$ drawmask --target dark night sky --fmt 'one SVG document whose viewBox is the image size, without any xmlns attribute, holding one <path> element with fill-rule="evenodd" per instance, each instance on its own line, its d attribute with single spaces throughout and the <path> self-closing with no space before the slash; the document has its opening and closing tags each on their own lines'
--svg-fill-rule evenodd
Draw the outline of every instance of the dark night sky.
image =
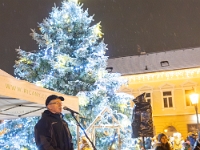
<svg viewBox="0 0 200 150">
<path fill-rule="evenodd" d="M 138 48 L 147 53 L 185 48 L 198 47 L 200 46 L 200 0 L 78 0 L 85 5 L 82 6 L 85 10 L 87 7 L 90 15 L 96 14 L 94 15 L 95 23 L 101 21 L 102 31 L 104 34 L 104 40 L 108 47 L 107 55 L 111 58 L 126 56 L 138 55 Z M 35 41 L 29 36 L 30 28 L 37 29 L 37 23 L 41 23 L 44 18 L 48 17 L 55 2 L 57 6 L 61 6 L 61 0 L 0 0 L 0 68 L 13 75 L 13 66 L 16 59 L 16 48 L 20 47 L 25 50 L 30 51 L 38 49 Z"/>
</svg>

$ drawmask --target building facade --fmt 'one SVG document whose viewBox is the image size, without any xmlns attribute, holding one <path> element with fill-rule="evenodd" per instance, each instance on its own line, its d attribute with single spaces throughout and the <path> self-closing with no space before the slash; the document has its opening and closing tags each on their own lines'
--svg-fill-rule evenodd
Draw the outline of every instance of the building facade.
<svg viewBox="0 0 200 150">
<path fill-rule="evenodd" d="M 156 134 L 163 132 L 169 135 L 173 135 L 173 133 L 177 132 L 181 133 L 184 138 L 186 138 L 189 132 L 197 132 L 197 117 L 194 106 L 192 105 L 190 100 L 189 95 L 194 92 L 200 94 L 200 48 L 194 48 L 196 49 L 179 50 L 166 52 L 162 52 L 121 58 L 109 59 L 108 65 L 113 67 L 113 72 L 118 72 L 122 74 L 122 78 L 126 78 L 128 81 L 128 85 L 121 88 L 120 90 L 127 93 L 134 95 L 135 97 L 145 92 L 146 100 L 150 102 L 152 107 L 153 116 L 154 132 Z M 197 108 L 199 108 L 199 103 Z"/>
</svg>

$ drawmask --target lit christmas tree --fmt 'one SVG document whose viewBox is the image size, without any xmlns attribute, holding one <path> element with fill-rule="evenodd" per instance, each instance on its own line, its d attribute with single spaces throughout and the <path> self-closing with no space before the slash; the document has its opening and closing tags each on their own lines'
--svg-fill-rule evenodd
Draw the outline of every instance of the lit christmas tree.
<svg viewBox="0 0 200 150">
<path fill-rule="evenodd" d="M 84 11 L 81 4 L 74 0 L 67 1 L 63 1 L 61 8 L 54 7 L 48 18 L 44 19 L 39 25 L 40 34 L 33 30 L 31 34 L 34 40 L 36 40 L 40 49 L 33 53 L 18 49 L 19 58 L 16 62 L 15 67 L 15 75 L 19 78 L 34 83 L 39 86 L 65 94 L 79 97 L 80 109 L 80 113 L 87 118 L 80 121 L 86 129 L 89 126 L 98 114 L 107 106 L 111 108 L 113 114 L 120 124 L 122 129 L 121 132 L 121 149 L 126 149 L 130 144 L 128 139 L 131 138 L 130 128 L 130 120 L 131 111 L 129 102 L 133 97 L 124 93 L 117 93 L 117 91 L 121 86 L 126 84 L 126 81 L 120 78 L 120 74 L 114 73 L 110 73 L 106 70 L 108 57 L 105 55 L 106 45 L 102 39 L 102 33 L 100 29 L 100 23 L 92 25 L 93 17 L 88 15 L 88 10 Z M 28 128 L 33 127 L 38 118 L 34 118 L 31 123 L 30 121 L 28 126 L 23 125 L 30 119 L 28 118 L 14 120 L 17 124 L 21 124 L 24 129 L 18 128 L 19 131 L 12 130 L 12 123 L 9 127 L 5 125 L 8 131 L 2 136 L 1 140 L 7 140 L 7 145 L 3 144 L 4 147 L 14 147 L 19 140 L 10 137 L 15 133 L 17 136 L 20 131 L 24 135 L 22 139 L 24 141 L 16 145 L 21 148 L 25 147 L 34 150 L 34 142 L 27 141 L 27 137 L 33 139 L 33 133 L 27 132 Z M 115 130 L 111 128 L 106 130 L 106 134 L 104 127 L 97 130 L 96 139 L 96 143 L 97 149 L 104 150 L 113 147 L 116 142 Z M 108 114 L 106 118 L 102 118 L 102 122 L 109 124 L 113 124 Z M 68 117 L 69 124 L 74 124 L 73 119 Z M 24 145 L 25 141 L 30 145 Z"/>
<path fill-rule="evenodd" d="M 22 118 L 14 120 L 7 120 L 2 122 L 0 128 L 0 149 L 3 150 L 36 150 L 36 148 L 34 138 L 34 134 L 33 129 L 34 131 L 34 126 L 38 120 L 38 117 L 30 117 L 28 118 Z"/>
</svg>

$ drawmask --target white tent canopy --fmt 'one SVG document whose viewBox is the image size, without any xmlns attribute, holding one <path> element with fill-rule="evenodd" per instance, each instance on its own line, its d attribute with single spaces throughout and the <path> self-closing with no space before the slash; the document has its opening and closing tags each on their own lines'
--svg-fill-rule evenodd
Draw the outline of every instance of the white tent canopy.
<svg viewBox="0 0 200 150">
<path fill-rule="evenodd" d="M 42 112 L 46 109 L 45 105 L 45 101 L 48 96 L 53 94 L 64 97 L 63 106 L 66 106 L 71 109 L 75 111 L 79 112 L 79 106 L 78 97 L 65 95 L 60 93 L 36 86 L 36 85 L 23 80 L 19 80 L 17 79 L 5 72 L 0 69 L 0 120 L 11 119 L 22 117 L 39 116 L 41 116 Z M 63 113 L 67 113 L 67 111 L 63 110 Z"/>
</svg>

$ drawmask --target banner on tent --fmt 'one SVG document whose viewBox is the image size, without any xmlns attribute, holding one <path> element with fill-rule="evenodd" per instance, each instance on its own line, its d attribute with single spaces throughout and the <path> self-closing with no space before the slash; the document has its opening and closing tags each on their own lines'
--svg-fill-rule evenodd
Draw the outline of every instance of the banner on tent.
<svg viewBox="0 0 200 150">
<path fill-rule="evenodd" d="M 45 104 L 46 97 L 53 94 L 63 96 L 65 99 L 64 103 L 63 101 L 63 106 L 66 106 L 74 110 L 79 112 L 79 102 L 78 97 L 74 96 L 66 95 L 53 91 L 46 89 L 42 87 L 37 86 L 34 84 L 23 80 L 19 80 L 15 78 L 10 75 L 4 75 L 7 73 L 4 73 L 1 69 L 0 71 L 0 95 L 6 97 L 10 97 L 14 99 L 26 100 L 26 101 L 43 105 Z"/>
</svg>

